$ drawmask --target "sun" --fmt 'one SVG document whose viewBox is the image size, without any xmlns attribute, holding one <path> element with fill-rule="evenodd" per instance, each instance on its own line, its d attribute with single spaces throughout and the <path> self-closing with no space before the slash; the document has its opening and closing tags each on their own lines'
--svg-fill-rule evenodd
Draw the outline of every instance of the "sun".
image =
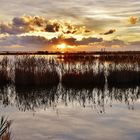
<svg viewBox="0 0 140 140">
<path fill-rule="evenodd" d="M 64 43 L 60 44 L 58 44 L 57 47 L 58 49 L 62 50 L 66 49 L 67 45 Z"/>
<path fill-rule="evenodd" d="M 66 44 L 67 43 L 60 43 L 62 44 L 57 44 L 56 47 L 56 49 L 62 52 L 62 53 L 70 51 L 72 51 L 75 46 Z"/>
</svg>

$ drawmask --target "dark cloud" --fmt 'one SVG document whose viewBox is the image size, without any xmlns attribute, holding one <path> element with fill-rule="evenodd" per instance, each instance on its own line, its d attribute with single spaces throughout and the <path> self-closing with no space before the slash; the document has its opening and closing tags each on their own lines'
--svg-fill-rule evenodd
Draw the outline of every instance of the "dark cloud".
<svg viewBox="0 0 140 140">
<path fill-rule="evenodd" d="M 130 42 L 128 43 L 129 45 L 135 47 L 133 48 L 138 48 L 139 51 L 140 49 L 140 41 L 136 41 L 134 42 Z"/>
<path fill-rule="evenodd" d="M 69 23 L 57 21 L 53 22 L 49 21 L 46 26 L 45 31 L 48 32 L 61 32 L 63 34 L 77 34 L 84 33 L 88 33 L 91 31 L 85 28 L 87 27 L 83 26 L 73 25 Z"/>
<path fill-rule="evenodd" d="M 112 34 L 117 31 L 114 29 L 110 29 L 110 30 L 104 33 L 101 33 L 101 35 L 107 35 Z"/>
<path fill-rule="evenodd" d="M 45 30 L 47 32 L 58 32 L 60 29 L 60 25 L 57 23 L 53 23 L 51 24 L 47 24 Z"/>
<path fill-rule="evenodd" d="M 44 27 L 47 22 L 48 21 L 43 18 L 44 17 L 34 16 L 35 17 L 28 16 L 23 16 L 21 17 L 17 17 L 13 18 L 12 22 L 7 24 L 5 23 L 0 24 L 0 33 L 3 34 L 7 33 L 10 34 L 20 34 L 29 32 L 34 31 L 43 31 L 44 29 Z"/>
<path fill-rule="evenodd" d="M 76 39 L 74 38 L 65 38 L 61 36 L 60 37 L 52 38 L 49 42 L 50 45 L 55 45 L 64 43 L 68 45 L 76 45 Z"/>
<path fill-rule="evenodd" d="M 91 37 L 87 38 L 84 38 L 80 41 L 76 41 L 76 44 L 79 45 L 87 45 L 97 42 L 102 42 L 104 40 L 102 38 L 98 38 Z"/>
<path fill-rule="evenodd" d="M 84 38 L 81 40 L 77 40 L 74 38 L 73 37 L 69 38 L 65 38 L 60 36 L 61 37 L 51 39 L 49 43 L 53 45 L 55 45 L 59 44 L 64 43 L 68 45 L 76 46 L 81 45 L 88 45 L 92 43 L 98 42 L 102 42 L 104 40 L 101 38 L 96 38 L 92 37 Z"/>
<path fill-rule="evenodd" d="M 3 22 L 0 26 L 0 33 L 3 34 L 21 34 L 25 32 L 28 32 L 28 31 L 27 27 L 26 29 L 22 27 L 20 28 L 17 26 L 15 26 L 11 24 L 3 24 Z M 30 28 L 29 32 L 30 30 L 31 30 Z"/>
<path fill-rule="evenodd" d="M 40 36 L 7 36 L 9 37 L 4 37 L 0 39 L 0 46 L 11 46 L 15 45 L 16 47 L 16 45 L 20 46 L 24 46 L 28 49 L 29 46 L 33 46 L 34 48 L 39 47 L 43 46 L 41 45 L 46 45 L 50 42 L 45 38 Z"/>
<path fill-rule="evenodd" d="M 114 39 L 110 41 L 104 41 L 103 44 L 107 46 L 114 45 L 124 45 L 125 44 L 124 41 L 118 39 Z"/>
<path fill-rule="evenodd" d="M 88 46 L 85 48 L 85 52 L 87 47 L 87 50 L 90 46 L 90 49 L 98 48 L 99 49 L 103 47 L 108 49 L 106 50 L 118 50 L 122 49 L 127 50 L 139 50 L 140 48 L 140 43 L 139 41 L 135 42 L 130 42 L 126 44 L 124 41 L 116 39 L 109 41 L 104 40 L 101 38 L 96 38 L 92 37 L 84 38 L 81 40 L 77 40 L 77 39 L 72 37 L 70 38 L 66 38 L 62 36 L 51 38 L 53 39 L 46 39 L 45 37 L 37 36 L 23 36 L 9 35 L 11 36 L 1 37 L 0 40 L 0 50 L 5 50 L 9 51 L 12 50 L 16 50 L 23 51 L 21 50 L 28 51 L 32 50 L 34 51 L 39 50 L 43 50 L 44 47 L 46 50 L 52 46 L 56 46 L 56 45 L 64 43 L 71 46 L 76 46 L 77 48 L 83 45 L 84 46 Z M 16 48 L 16 46 L 20 46 L 22 48 Z"/>
<path fill-rule="evenodd" d="M 75 39 L 76 38 L 70 37 L 72 38 L 66 38 L 62 36 L 51 38 L 53 39 L 46 39 L 45 37 L 37 36 L 17 36 L 14 35 L 10 36 L 4 37 L 0 39 L 0 46 L 4 48 L 4 46 L 23 46 L 26 51 L 26 49 L 29 50 L 31 48 L 35 48 L 33 49 L 38 50 L 45 46 L 45 47 L 49 46 L 47 47 L 53 46 L 64 43 L 68 45 L 74 46 L 85 45 L 90 45 L 88 44 L 93 43 L 101 42 L 104 40 L 101 38 L 94 38 L 90 37 L 88 38 L 84 38 L 81 40 L 80 41 Z"/>
</svg>

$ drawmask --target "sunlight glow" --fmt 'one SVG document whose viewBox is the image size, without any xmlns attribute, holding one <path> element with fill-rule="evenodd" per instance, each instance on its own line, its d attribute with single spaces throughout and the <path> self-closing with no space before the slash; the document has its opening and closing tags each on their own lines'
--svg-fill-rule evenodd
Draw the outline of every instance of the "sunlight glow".
<svg viewBox="0 0 140 140">
<path fill-rule="evenodd" d="M 64 43 L 62 44 L 57 45 L 57 48 L 61 50 L 63 50 L 68 46 Z"/>
<path fill-rule="evenodd" d="M 68 45 L 64 43 L 56 45 L 57 49 L 62 52 L 71 51 L 71 48 L 72 50 L 75 46 Z"/>
</svg>

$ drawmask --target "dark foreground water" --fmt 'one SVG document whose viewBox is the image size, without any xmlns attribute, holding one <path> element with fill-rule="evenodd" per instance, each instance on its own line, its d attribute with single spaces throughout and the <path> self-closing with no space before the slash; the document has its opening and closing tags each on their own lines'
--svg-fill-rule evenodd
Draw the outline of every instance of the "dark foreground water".
<svg viewBox="0 0 140 140">
<path fill-rule="evenodd" d="M 7 85 L 0 87 L 0 116 L 5 116 L 9 119 L 13 121 L 11 128 L 11 134 L 14 140 L 140 140 L 140 89 L 139 85 L 135 84 L 131 84 L 124 86 L 118 86 L 118 84 L 114 86 L 109 86 L 107 81 L 103 87 L 87 87 L 78 87 L 74 86 L 70 87 L 64 87 L 60 84 L 55 87 L 32 87 L 24 86 L 26 87 L 16 86 L 13 84 Z M 104 62 L 103 67 L 101 63 L 101 68 L 105 71 L 106 77 L 108 73 L 107 68 L 109 64 L 108 62 Z M 96 71 L 100 70 L 97 60 L 96 62 L 91 64 Z M 78 67 L 83 70 L 83 68 L 87 69 L 88 64 L 81 68 L 81 64 L 77 61 L 76 67 L 74 64 L 74 68 Z M 112 66 L 114 68 L 123 66 L 117 63 Z M 65 63 L 63 67 L 67 68 L 69 63 Z M 132 69 L 133 65 L 129 63 L 128 67 Z M 74 63 L 70 64 L 70 69 L 73 69 L 73 64 Z M 136 63 L 135 69 L 139 70 Z M 60 66 L 59 70 L 62 68 Z"/>
</svg>

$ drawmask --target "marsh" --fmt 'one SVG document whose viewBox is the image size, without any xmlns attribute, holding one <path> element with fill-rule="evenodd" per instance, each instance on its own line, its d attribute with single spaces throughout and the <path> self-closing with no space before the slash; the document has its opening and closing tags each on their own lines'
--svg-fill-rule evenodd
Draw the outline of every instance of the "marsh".
<svg viewBox="0 0 140 140">
<path fill-rule="evenodd" d="M 102 139 L 104 140 L 119 139 L 130 140 L 128 139 L 138 140 L 140 137 L 139 133 L 140 127 L 139 119 L 140 111 L 140 67 L 138 59 L 139 57 L 132 59 L 128 59 L 129 57 L 124 56 L 125 59 L 120 59 L 122 61 L 114 61 L 119 59 L 118 57 L 124 57 L 122 56 L 111 56 L 114 59 L 104 56 L 91 56 L 91 55 L 84 57 L 80 56 L 40 55 L 21 55 L 17 56 L 11 55 L 7 56 L 1 56 L 0 69 L 1 84 L 0 91 L 0 115 L 8 116 L 10 120 L 14 120 L 11 126 L 12 133 L 11 131 L 12 137 L 17 140 L 44 140 L 48 139 L 63 140 L 91 140 L 95 139 L 98 140 Z"/>
</svg>

